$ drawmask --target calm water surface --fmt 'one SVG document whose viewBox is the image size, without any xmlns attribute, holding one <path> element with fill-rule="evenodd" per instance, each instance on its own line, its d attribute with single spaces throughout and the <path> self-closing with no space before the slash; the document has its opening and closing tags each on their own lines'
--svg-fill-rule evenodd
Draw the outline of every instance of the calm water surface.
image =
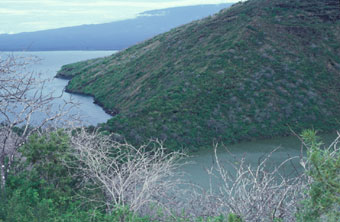
<svg viewBox="0 0 340 222">
<path fill-rule="evenodd" d="M 244 157 L 248 163 L 255 167 L 266 156 L 277 148 L 277 152 L 273 152 L 267 165 L 268 170 L 272 169 L 287 159 L 291 157 L 303 155 L 307 154 L 304 149 L 301 149 L 301 141 L 295 136 L 281 138 L 261 140 L 249 142 L 245 142 L 233 145 L 229 145 L 218 149 L 217 151 L 219 159 L 227 170 L 233 171 L 233 169 L 229 163 L 230 162 L 237 162 Z M 194 183 L 209 189 L 210 182 L 213 188 L 218 188 L 219 184 L 219 180 L 215 178 L 210 178 L 206 172 L 206 170 L 211 168 L 212 166 L 216 166 L 213 149 L 206 149 L 193 154 L 187 159 L 190 163 L 183 166 L 180 170 L 187 174 L 187 179 Z M 303 170 L 299 164 L 299 160 L 298 158 L 286 164 L 280 171 L 284 176 L 288 177 L 294 175 L 298 171 Z M 330 133 L 321 135 L 323 142 L 327 145 L 331 144 L 336 137 L 336 133 Z"/>
<path fill-rule="evenodd" d="M 81 118 L 84 122 L 85 125 L 97 125 L 95 124 L 106 122 L 111 116 L 105 113 L 101 107 L 93 103 L 93 98 L 88 96 L 76 95 L 67 93 L 63 93 L 63 91 L 68 82 L 68 80 L 53 78 L 63 65 L 93 58 L 102 57 L 111 55 L 117 51 L 45 51 L 43 52 L 16 52 L 12 53 L 8 52 L 1 52 L 7 54 L 12 54 L 19 57 L 34 57 L 38 58 L 38 62 L 33 64 L 29 66 L 29 70 L 40 74 L 41 79 L 51 79 L 46 85 L 44 89 L 44 93 L 54 92 L 54 95 L 59 95 L 63 94 L 61 98 L 54 101 L 56 109 L 58 105 L 63 104 L 63 100 L 70 101 L 71 97 L 74 102 L 79 104 L 79 106 L 72 109 L 71 114 L 80 114 Z M 35 116 L 36 119 L 40 117 Z"/>
<path fill-rule="evenodd" d="M 272 156 L 268 164 L 268 168 L 272 168 L 280 163 L 289 157 L 301 155 L 301 143 L 296 136 L 287 137 L 267 140 L 260 140 L 251 142 L 247 142 L 234 145 L 227 146 L 228 151 L 222 148 L 218 149 L 219 159 L 223 162 L 231 161 L 235 162 L 245 157 L 247 162 L 255 166 L 270 152 L 279 147 L 279 148 Z M 53 91 L 58 94 L 62 93 L 67 84 L 68 80 L 59 79 L 53 78 L 62 65 L 93 58 L 107 56 L 116 52 L 114 51 L 49 51 L 47 52 L 15 52 L 14 55 L 23 56 L 36 56 L 42 60 L 39 63 L 32 65 L 31 69 L 41 74 L 42 78 L 47 79 L 53 79 L 46 88 L 46 92 Z M 201 151 L 191 154 L 185 161 L 191 162 L 181 168 L 180 171 L 185 172 L 190 181 L 205 187 L 209 187 L 209 177 L 205 171 L 215 165 L 213 148 Z M 89 124 L 94 125 L 105 122 L 110 118 L 110 115 L 106 114 L 101 107 L 93 103 L 93 98 L 88 96 L 72 95 L 73 100 L 80 104 L 73 112 L 80 113 L 83 119 Z M 297 169 L 299 171 L 299 160 L 297 159 L 289 164 L 281 171 L 288 176 Z M 323 135 L 324 141 L 329 144 L 336 136 L 335 132 L 334 134 L 327 134 Z M 63 99 L 70 100 L 70 94 L 64 93 L 61 99 L 57 100 L 56 103 L 62 103 Z M 213 179 L 212 182 L 214 187 L 218 187 L 219 180 Z M 226 169 L 232 170 L 226 163 Z"/>
</svg>

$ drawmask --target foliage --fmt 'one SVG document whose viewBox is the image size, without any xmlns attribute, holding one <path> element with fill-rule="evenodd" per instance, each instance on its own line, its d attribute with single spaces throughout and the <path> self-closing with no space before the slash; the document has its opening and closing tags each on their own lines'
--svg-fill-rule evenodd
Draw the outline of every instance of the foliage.
<svg viewBox="0 0 340 222">
<path fill-rule="evenodd" d="M 241 217 L 238 216 L 234 214 L 229 214 L 228 217 L 228 222 L 242 222 L 242 221 Z"/>
<path fill-rule="evenodd" d="M 67 116 L 67 110 L 73 108 L 72 101 L 61 103 L 58 108 L 52 109 L 53 103 L 58 97 L 53 92 L 45 93 L 44 88 L 47 79 L 41 79 L 39 74 L 29 71 L 29 65 L 37 61 L 31 57 L 22 57 L 11 55 L 0 56 L 0 135 L 0 192 L 1 198 L 6 199 L 7 186 L 6 188 L 8 175 L 13 169 L 13 162 L 20 156 L 18 149 L 22 144 L 26 143 L 29 136 L 35 133 L 40 133 L 45 129 L 47 125 L 50 127 L 55 124 L 63 125 L 65 121 L 61 124 L 60 120 Z M 36 118 L 38 114 L 40 118 Z"/>
<path fill-rule="evenodd" d="M 117 203 L 108 211 L 106 207 L 101 207 L 99 197 L 104 201 L 111 201 L 104 195 L 96 195 L 97 201 L 93 202 L 87 201 L 94 198 L 93 193 L 84 184 L 88 183 L 85 178 L 91 174 L 82 174 L 80 169 L 86 166 L 86 162 L 82 162 L 71 150 L 76 146 L 75 152 L 79 151 L 79 146 L 85 146 L 89 150 L 91 145 L 100 152 L 104 149 L 105 138 L 109 139 L 109 136 L 101 135 L 96 132 L 72 131 L 68 133 L 64 130 L 58 130 L 40 135 L 36 134 L 30 136 L 27 143 L 19 149 L 22 156 L 14 164 L 14 169 L 9 176 L 7 182 L 8 191 L 7 198 L 0 201 L 0 221 L 13 222 L 43 221 L 60 222 L 64 221 L 75 222 L 106 222 L 147 222 L 157 218 L 167 221 L 177 221 L 218 222 L 227 221 L 224 216 L 212 216 L 189 218 L 174 214 L 170 216 L 167 207 L 177 208 L 169 203 L 163 204 L 161 209 L 162 215 L 151 215 L 152 211 L 149 211 L 150 215 L 140 216 L 136 214 L 136 208 L 141 206 L 128 205 L 125 201 Z M 116 169 L 125 172 L 129 169 L 120 168 L 126 163 L 136 160 L 137 168 L 132 169 L 133 173 L 142 177 L 146 172 L 141 171 L 144 167 L 152 173 L 144 176 L 151 178 L 146 187 L 156 199 L 159 191 L 165 191 L 172 187 L 158 187 L 162 185 L 169 185 L 169 183 L 155 179 L 155 174 L 160 174 L 162 165 L 171 167 L 165 170 L 170 177 L 170 168 L 177 166 L 171 162 L 178 158 L 165 153 L 160 149 L 147 149 L 133 149 L 131 151 L 120 153 L 113 149 L 108 158 L 118 157 L 121 167 Z M 95 146 L 95 138 L 99 139 L 102 144 Z M 138 155 L 129 160 L 131 152 Z M 117 147 L 117 142 L 112 142 L 105 145 L 113 145 Z M 142 202 L 146 202 L 145 195 L 141 195 Z M 129 145 L 120 144 L 126 149 Z M 135 178 L 127 177 L 131 182 Z M 128 194 L 129 187 L 123 196 Z M 147 163 L 145 158 L 151 158 Z M 152 162 L 155 166 L 152 171 Z M 151 189 L 154 184 L 156 189 Z M 161 199 L 166 198 L 162 195 Z M 126 176 L 121 174 L 122 178 Z"/>
<path fill-rule="evenodd" d="M 340 148 L 338 144 L 340 137 L 340 135 L 328 148 L 323 146 L 323 144 L 316 135 L 316 132 L 312 130 L 307 130 L 303 132 L 302 137 L 308 150 L 308 160 L 309 167 L 307 173 L 311 178 L 312 182 L 308 191 L 309 197 L 308 199 L 304 201 L 305 207 L 302 212 L 298 215 L 301 221 L 331 221 L 329 222 L 337 221 L 340 217 Z"/>
<path fill-rule="evenodd" d="M 173 180 L 170 187 L 163 175 L 167 175 L 171 179 L 171 171 L 176 165 L 174 156 L 160 150 L 145 147 L 138 149 L 126 144 L 120 144 L 111 140 L 111 135 L 102 135 L 96 131 L 90 132 L 81 130 L 73 131 L 57 130 L 41 135 L 35 134 L 31 136 L 26 144 L 20 148 L 21 158 L 13 163 L 13 169 L 8 176 L 6 198 L 0 200 L 0 221 L 17 222 L 33 221 L 108 222 L 145 222 L 149 221 L 184 222 L 208 222 L 277 221 L 325 221 L 336 222 L 339 217 L 339 153 L 338 142 L 340 135 L 328 148 L 324 148 L 312 130 L 304 131 L 302 137 L 307 149 L 307 158 L 300 160 L 306 171 L 288 178 L 280 174 L 280 168 L 296 157 L 291 157 L 275 168 L 268 168 L 267 162 L 271 155 L 269 154 L 254 168 L 242 160 L 227 162 L 234 167 L 235 172 L 227 171 L 215 152 L 216 167 L 208 171 L 211 175 L 220 177 L 219 190 L 212 192 L 193 185 L 182 189 L 180 181 Z M 164 195 L 170 188 L 175 190 L 168 196 Z M 121 190 L 121 194 L 108 193 Z M 155 148 L 160 144 L 148 144 Z M 122 180 L 124 187 L 120 185 L 118 178 Z"/>
<path fill-rule="evenodd" d="M 70 143 L 68 135 L 61 130 L 57 130 L 59 131 L 48 133 L 41 135 L 35 134 L 31 136 L 26 144 L 22 146 L 20 150 L 22 154 L 26 159 L 26 163 L 29 167 L 30 164 L 33 168 L 30 174 L 32 175 L 35 174 L 42 180 L 56 188 L 62 189 L 62 192 L 67 195 L 71 193 L 72 188 L 77 181 L 69 177 L 69 169 L 63 165 L 62 160 L 64 159 L 68 159 L 67 155 L 67 151 L 70 147 Z"/>
<path fill-rule="evenodd" d="M 57 208 L 63 205 L 59 210 L 66 206 L 74 200 L 72 199 L 74 184 L 75 183 L 72 178 L 68 176 L 68 169 L 61 164 L 61 156 L 63 156 L 68 146 L 66 135 L 60 131 L 40 136 L 37 134 L 30 136 L 27 143 L 20 148 L 21 154 L 25 161 L 16 161 L 15 168 L 9 176 L 7 184 L 8 189 L 11 191 L 8 195 L 7 210 L 6 221 L 34 221 L 47 219 L 53 217 Z"/>
<path fill-rule="evenodd" d="M 68 91 L 93 95 L 97 103 L 101 105 L 114 116 L 103 127 L 120 135 L 132 144 L 143 144 L 151 138 L 157 138 L 165 141 L 165 146 L 174 149 L 185 147 L 192 150 L 202 147 L 210 147 L 213 141 L 220 141 L 226 144 L 249 139 L 270 137 L 291 134 L 290 128 L 299 132 L 303 129 L 313 127 L 323 131 L 337 129 L 340 116 L 338 111 L 340 107 L 339 99 L 340 65 L 339 5 L 337 0 L 322 1 L 316 0 L 250 0 L 236 5 L 213 16 L 174 29 L 109 57 L 81 62 L 64 66 L 60 72 L 73 78 L 67 87 Z"/>
<path fill-rule="evenodd" d="M 35 134 L 29 137 L 28 142 L 20 148 L 23 160 L 15 162 L 15 168 L 8 177 L 7 186 L 8 190 L 6 200 L 2 199 L 0 202 L 0 220 L 11 222 L 40 221 L 61 221 L 79 222 L 96 221 L 148 221 L 147 219 L 139 217 L 134 214 L 126 207 L 122 207 L 116 206 L 114 211 L 109 214 L 101 207 L 81 199 L 80 196 L 94 197 L 92 193 L 83 191 L 81 184 L 81 178 L 77 177 L 70 167 L 65 165 L 64 161 L 69 161 L 73 159 L 69 155 L 70 143 L 70 139 L 63 129 L 57 131 L 48 133 L 41 135 Z"/>
</svg>

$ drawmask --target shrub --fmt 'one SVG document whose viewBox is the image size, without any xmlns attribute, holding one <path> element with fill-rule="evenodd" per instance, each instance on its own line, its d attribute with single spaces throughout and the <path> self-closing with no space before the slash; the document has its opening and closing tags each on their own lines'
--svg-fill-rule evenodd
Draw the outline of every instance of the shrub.
<svg viewBox="0 0 340 222">
<path fill-rule="evenodd" d="M 340 134 L 337 138 L 329 147 L 324 147 L 323 144 L 317 136 L 315 131 L 311 130 L 307 130 L 302 133 L 302 137 L 305 145 L 307 148 L 307 155 L 308 159 L 307 164 L 307 173 L 311 182 L 308 192 L 308 198 L 303 201 L 304 207 L 298 214 L 298 219 L 301 221 L 338 221 L 340 217 L 340 148 L 338 144 L 340 138 Z"/>
</svg>

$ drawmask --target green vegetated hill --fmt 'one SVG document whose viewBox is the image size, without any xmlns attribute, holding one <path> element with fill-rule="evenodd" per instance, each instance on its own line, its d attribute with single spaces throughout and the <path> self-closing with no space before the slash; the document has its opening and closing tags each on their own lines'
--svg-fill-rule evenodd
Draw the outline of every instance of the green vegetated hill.
<svg viewBox="0 0 340 222">
<path fill-rule="evenodd" d="M 179 27 L 106 58 L 96 59 L 64 66 L 57 76 L 72 78 L 67 87 L 68 91 L 93 95 L 98 103 L 115 116 L 104 125 L 109 129 L 122 135 L 129 141 L 137 143 L 152 138 L 158 138 L 166 141 L 166 145 L 174 148 L 183 147 L 194 148 L 213 145 L 213 141 L 221 141 L 227 143 L 258 138 L 262 138 L 290 134 L 290 128 L 297 131 L 301 129 L 313 127 L 320 130 L 331 130 L 339 127 L 340 113 L 340 10 L 339 0 L 251 0 L 235 5 L 213 16 Z"/>
</svg>

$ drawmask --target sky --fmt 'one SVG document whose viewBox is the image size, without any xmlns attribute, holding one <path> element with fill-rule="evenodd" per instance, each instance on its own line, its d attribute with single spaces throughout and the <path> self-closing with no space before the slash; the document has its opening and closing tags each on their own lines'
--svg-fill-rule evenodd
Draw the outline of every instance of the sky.
<svg viewBox="0 0 340 222">
<path fill-rule="evenodd" d="M 23 32 L 28 32 L 42 30 L 86 24 L 97 24 L 132 18 L 136 17 L 139 13 L 150 10 L 180 6 L 184 6 L 204 4 L 208 4 L 231 3 L 239 1 L 237 0 L 0 0 L 0 34 L 11 34 Z"/>
</svg>

